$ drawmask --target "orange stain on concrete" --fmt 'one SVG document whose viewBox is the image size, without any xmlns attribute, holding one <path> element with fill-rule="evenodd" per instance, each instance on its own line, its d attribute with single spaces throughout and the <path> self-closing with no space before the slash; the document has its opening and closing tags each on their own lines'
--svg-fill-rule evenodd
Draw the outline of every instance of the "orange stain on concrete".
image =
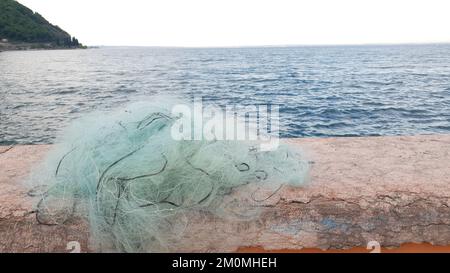
<svg viewBox="0 0 450 273">
<path fill-rule="evenodd" d="M 242 247 L 237 250 L 238 253 L 369 253 L 373 250 L 369 250 L 363 247 L 356 247 L 348 249 L 342 250 L 337 250 L 333 249 L 329 250 L 323 250 L 316 248 L 291 249 L 271 250 L 266 250 L 262 248 L 258 247 Z M 397 248 L 381 248 L 381 253 L 450 253 L 450 246 L 437 246 L 426 243 L 416 244 L 418 243 L 406 243 Z"/>
</svg>

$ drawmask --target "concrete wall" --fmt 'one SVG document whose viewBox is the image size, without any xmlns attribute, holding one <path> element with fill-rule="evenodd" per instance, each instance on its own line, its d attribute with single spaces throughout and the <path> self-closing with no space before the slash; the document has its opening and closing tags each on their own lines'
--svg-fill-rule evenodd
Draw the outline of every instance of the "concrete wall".
<svg viewBox="0 0 450 273">
<path fill-rule="evenodd" d="M 264 202 L 264 210 L 261 217 L 251 221 L 232 222 L 209 215 L 193 213 L 182 240 L 173 251 L 235 251 L 240 248 L 253 247 L 268 250 L 312 248 L 331 249 L 345 249 L 355 247 L 365 247 L 369 241 L 378 241 L 382 247 L 395 247 L 404 243 L 425 242 L 437 245 L 450 245 L 450 135 L 430 135 L 424 136 L 371 137 L 352 138 L 292 139 L 288 141 L 301 146 L 308 155 L 312 167 L 308 184 L 300 188 L 284 187 L 275 195 Z M 80 241 L 82 251 L 96 251 L 89 243 L 89 233 L 87 225 L 82 219 L 70 219 L 64 226 L 51 226 L 39 224 L 36 220 L 35 206 L 40 197 L 30 196 L 28 187 L 21 182 L 33 166 L 41 161 L 49 147 L 44 145 L 0 147 L 0 252 L 33 252 L 64 251 L 69 241 Z"/>
</svg>

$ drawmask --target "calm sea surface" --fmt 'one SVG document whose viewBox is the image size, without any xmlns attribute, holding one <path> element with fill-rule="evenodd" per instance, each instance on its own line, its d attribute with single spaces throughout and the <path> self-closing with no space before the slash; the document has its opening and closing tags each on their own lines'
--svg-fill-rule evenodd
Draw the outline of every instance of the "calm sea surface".
<svg viewBox="0 0 450 273">
<path fill-rule="evenodd" d="M 0 143 L 51 143 L 60 130 L 71 120 L 94 110 L 107 110 L 129 102 L 140 100 L 163 94 L 172 94 L 189 98 L 195 95 L 219 104 L 261 104 L 273 103 L 281 105 L 280 114 L 284 137 L 307 137 L 429 134 L 434 133 L 450 133 L 450 45 L 411 45 L 407 46 L 363 46 L 200 49 L 109 47 L 85 50 L 69 50 L 0 52 Z"/>
</svg>

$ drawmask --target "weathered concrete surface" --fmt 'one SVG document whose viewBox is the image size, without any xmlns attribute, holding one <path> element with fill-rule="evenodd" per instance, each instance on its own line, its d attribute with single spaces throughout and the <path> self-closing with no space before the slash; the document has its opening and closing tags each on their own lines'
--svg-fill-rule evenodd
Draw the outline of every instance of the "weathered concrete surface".
<svg viewBox="0 0 450 273">
<path fill-rule="evenodd" d="M 35 146 L 26 146 L 0 147 L 0 252 L 68 252 L 66 249 L 67 243 L 71 241 L 78 241 L 82 248 L 86 249 L 88 236 L 87 227 L 82 221 L 76 219 L 72 219 L 63 226 L 51 226 L 38 224 L 36 220 L 36 214 L 35 207 L 40 197 L 34 197 L 27 195 L 30 190 L 22 181 L 27 178 L 30 169 L 42 159 L 50 146 L 40 145 Z"/>
<path fill-rule="evenodd" d="M 370 240 L 378 241 L 382 247 L 394 247 L 403 243 L 426 242 L 437 245 L 450 245 L 450 135 L 432 135 L 424 136 L 308 139 L 289 140 L 303 147 L 312 164 L 309 183 L 301 188 L 284 188 L 265 202 L 262 216 L 254 220 L 237 222 L 220 219 L 199 212 L 191 216 L 185 233 L 173 251 L 234 251 L 241 247 L 258 247 L 266 249 L 297 249 L 304 248 L 343 249 L 353 247 L 365 247 Z M 5 152 L 6 147 L 0 148 L 0 251 L 64 251 L 67 242 L 74 240 L 81 242 L 82 249 L 86 249 L 88 236 L 86 226 L 82 221 L 74 219 L 63 226 L 46 226 L 37 224 L 33 210 L 36 198 L 27 196 L 28 188 L 20 183 L 32 166 L 41 160 L 48 146 L 17 146 Z"/>
</svg>

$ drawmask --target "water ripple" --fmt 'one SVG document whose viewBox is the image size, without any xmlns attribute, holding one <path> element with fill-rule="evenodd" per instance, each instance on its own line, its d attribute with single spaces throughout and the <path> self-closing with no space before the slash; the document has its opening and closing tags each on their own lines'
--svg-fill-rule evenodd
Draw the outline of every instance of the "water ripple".
<svg viewBox="0 0 450 273">
<path fill-rule="evenodd" d="M 71 120 L 93 110 L 111 109 L 125 103 L 148 98 L 152 95 L 171 94 L 189 97 L 194 95 L 203 97 L 205 101 L 220 104 L 279 104 L 283 137 L 363 136 L 442 133 L 450 133 L 450 45 L 424 45 L 418 46 L 302 47 L 262 48 L 181 49 L 171 48 L 105 48 L 73 51 L 67 50 L 16 52 L 1 52 L 0 58 L 0 144 L 23 143 L 51 143 L 60 130 Z"/>
</svg>

